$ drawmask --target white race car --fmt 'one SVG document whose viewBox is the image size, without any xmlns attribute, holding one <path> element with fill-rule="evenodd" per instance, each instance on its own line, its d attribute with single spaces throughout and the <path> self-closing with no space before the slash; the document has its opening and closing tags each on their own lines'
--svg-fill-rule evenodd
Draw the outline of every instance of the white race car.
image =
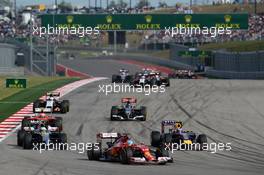
<svg viewBox="0 0 264 175">
<path fill-rule="evenodd" d="M 61 113 L 65 113 L 69 111 L 69 107 L 70 105 L 69 100 L 64 100 L 60 101 L 59 99 L 60 93 L 54 92 L 50 92 L 52 93 L 47 93 L 46 97 L 45 99 L 41 99 L 37 100 L 33 103 L 33 113 L 45 112 L 46 113 L 55 113 L 57 112 Z"/>
</svg>

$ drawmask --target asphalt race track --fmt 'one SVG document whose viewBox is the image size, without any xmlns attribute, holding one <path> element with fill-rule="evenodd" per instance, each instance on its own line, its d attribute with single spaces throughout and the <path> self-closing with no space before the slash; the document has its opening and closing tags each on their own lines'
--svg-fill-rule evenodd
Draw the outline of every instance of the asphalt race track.
<svg viewBox="0 0 264 175">
<path fill-rule="evenodd" d="M 245 80 L 205 80 L 171 80 L 171 87 L 167 88 L 166 93 L 158 93 L 145 96 L 142 94 L 132 94 L 123 93 L 106 95 L 98 92 L 98 84 L 109 84 L 110 80 L 93 83 L 82 87 L 63 97 L 70 100 L 71 104 L 70 112 L 64 115 L 64 129 L 68 135 L 68 142 L 94 142 L 96 133 L 99 132 L 122 132 L 131 133 L 131 136 L 138 142 L 143 142 L 149 145 L 149 137 L 151 130 L 159 130 L 161 120 L 166 119 L 171 119 L 182 120 L 184 123 L 184 128 L 192 130 L 199 133 L 207 134 L 210 143 L 215 142 L 231 143 L 232 151 L 218 151 L 214 153 L 203 151 L 176 151 L 173 155 L 175 162 L 164 166 L 132 165 L 123 165 L 118 163 L 104 162 L 88 161 L 86 153 L 81 154 L 76 151 L 47 151 L 41 154 L 39 152 L 30 150 L 24 150 L 16 146 L 16 132 L 0 144 L 0 175 L 12 175 L 16 174 L 25 175 L 79 175 L 83 174 L 88 175 L 148 175 L 161 174 L 165 175 L 176 174 L 187 175 L 194 174 L 215 175 L 232 174 L 246 175 L 263 174 L 264 168 L 264 110 L 263 106 L 264 102 L 264 90 L 263 81 Z M 148 116 L 146 122 L 109 122 L 111 105 L 119 104 L 121 97 L 133 96 L 138 98 L 139 105 L 145 105 L 148 109 Z M 111 60 L 106 62 L 102 60 L 82 60 L 78 63 L 76 59 L 73 68 L 80 66 L 79 70 L 97 76 L 111 76 L 111 74 L 117 72 L 119 68 L 127 68 L 135 72 L 138 68 L 130 65 L 123 65 Z M 60 62 L 69 67 L 71 61 Z M 95 74 L 92 74 L 91 70 L 96 70 Z"/>
<path fill-rule="evenodd" d="M 97 76 L 101 77 L 102 76 L 111 78 L 110 77 L 114 74 L 118 74 L 119 70 L 122 68 L 129 70 L 130 70 L 130 72 L 134 74 L 137 71 L 142 70 L 136 66 L 129 64 L 125 64 L 121 62 L 114 60 L 110 60 L 106 57 L 94 57 L 96 58 L 79 59 L 71 60 L 65 59 L 61 59 L 59 62 L 64 65 L 66 66 L 93 76 Z"/>
</svg>

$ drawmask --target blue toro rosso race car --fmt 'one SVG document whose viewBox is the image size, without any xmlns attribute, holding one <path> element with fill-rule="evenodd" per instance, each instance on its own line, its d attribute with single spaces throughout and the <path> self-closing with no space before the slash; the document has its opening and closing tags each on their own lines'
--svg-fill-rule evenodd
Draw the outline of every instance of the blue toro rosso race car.
<svg viewBox="0 0 264 175">
<path fill-rule="evenodd" d="M 207 136 L 204 134 L 200 134 L 198 135 L 192 131 L 184 130 L 182 129 L 183 125 L 183 123 L 179 121 L 171 120 L 165 120 L 161 122 L 161 132 L 159 131 L 152 131 L 151 134 L 151 146 L 158 147 L 163 147 L 166 143 L 166 145 L 177 144 L 182 146 L 183 145 L 190 145 L 195 144 L 202 145 L 207 142 Z M 165 129 L 168 128 L 168 130 Z M 201 148 L 200 146 L 199 149 Z"/>
</svg>

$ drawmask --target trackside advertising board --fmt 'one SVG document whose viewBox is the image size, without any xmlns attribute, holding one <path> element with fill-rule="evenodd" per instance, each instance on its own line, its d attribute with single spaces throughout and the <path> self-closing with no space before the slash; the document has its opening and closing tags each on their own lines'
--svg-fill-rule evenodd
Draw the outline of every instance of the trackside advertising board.
<svg viewBox="0 0 264 175">
<path fill-rule="evenodd" d="M 25 79 L 16 79 L 8 78 L 10 79 L 6 79 L 6 88 L 26 88 L 27 86 L 27 80 Z"/>
<path fill-rule="evenodd" d="M 187 27 L 225 27 L 223 28 L 229 27 L 232 29 L 248 29 L 248 13 L 236 14 L 228 13 L 230 14 L 60 14 L 54 15 L 50 14 L 46 15 L 41 15 L 41 23 L 43 27 L 49 27 L 47 26 L 58 27 L 97 27 L 101 30 L 153 30 L 163 30 L 170 27 L 180 27 L 178 26 Z"/>
<path fill-rule="evenodd" d="M 178 56 L 185 57 L 210 57 L 212 53 L 209 51 L 179 51 L 178 54 Z"/>
</svg>

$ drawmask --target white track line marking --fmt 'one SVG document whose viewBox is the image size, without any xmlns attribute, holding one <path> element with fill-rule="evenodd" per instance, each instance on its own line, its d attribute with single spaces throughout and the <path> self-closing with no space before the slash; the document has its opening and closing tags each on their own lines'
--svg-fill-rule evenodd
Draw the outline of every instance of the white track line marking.
<svg viewBox="0 0 264 175">
<path fill-rule="evenodd" d="M 10 128 L 0 128 L 0 132 L 5 131 L 12 131 L 12 129 Z"/>
<path fill-rule="evenodd" d="M 21 116 L 16 116 L 13 115 L 7 119 L 23 119 L 25 117 Z"/>
<path fill-rule="evenodd" d="M 24 119 L 22 118 L 18 118 L 20 119 L 14 118 L 9 118 L 3 121 L 6 122 L 13 122 L 22 121 Z"/>
<path fill-rule="evenodd" d="M 10 125 L 17 125 L 21 123 L 19 122 L 13 122 L 5 121 L 1 123 L 1 124 L 5 125 L 3 124 Z"/>
<path fill-rule="evenodd" d="M 10 132 L 11 131 L 0 131 L 0 136 L 2 134 L 6 134 Z"/>
<path fill-rule="evenodd" d="M 0 128 L 14 128 L 18 125 L 12 125 L 0 124 Z"/>
<path fill-rule="evenodd" d="M 23 114 L 19 113 L 20 114 L 17 113 L 15 114 L 14 114 L 11 116 L 21 117 L 25 118 L 23 117 L 27 115 L 25 114 L 21 113 Z M 32 115 L 34 113 L 27 113 L 28 115 Z"/>
</svg>

